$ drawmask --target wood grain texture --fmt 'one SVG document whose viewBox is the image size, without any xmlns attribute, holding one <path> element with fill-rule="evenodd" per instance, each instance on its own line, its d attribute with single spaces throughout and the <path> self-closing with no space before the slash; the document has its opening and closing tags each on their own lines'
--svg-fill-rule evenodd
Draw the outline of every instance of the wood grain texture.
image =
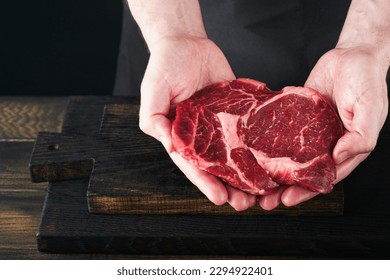
<svg viewBox="0 0 390 280">
<path fill-rule="evenodd" d="M 131 103 L 105 105 L 104 113 L 101 106 L 82 107 L 83 114 L 94 115 L 89 110 L 95 112 L 94 117 L 100 117 L 96 111 L 100 112 L 101 125 L 95 120 L 91 120 L 101 128 L 97 136 L 97 129 L 88 125 L 83 126 L 83 135 L 76 135 L 74 129 L 71 134 L 65 133 L 58 134 L 48 133 L 40 133 L 35 144 L 30 170 L 34 181 L 57 181 L 90 177 L 87 196 L 90 212 L 112 214 L 124 213 L 131 214 L 198 214 L 202 213 L 224 215 L 343 215 L 343 189 L 341 185 L 337 186 L 332 194 L 318 197 L 298 206 L 289 208 L 282 207 L 270 212 L 264 211 L 258 206 L 242 212 L 238 213 L 228 205 L 219 207 L 213 204 L 194 186 L 190 182 L 173 163 L 159 142 L 141 132 L 138 126 L 138 116 L 139 106 Z M 90 127 L 93 137 L 85 135 L 85 127 Z M 79 109 L 75 109 L 70 102 L 71 112 L 78 115 Z M 85 122 L 85 117 L 81 117 L 83 121 L 75 121 L 75 126 L 79 128 L 79 123 Z M 68 120 L 66 127 L 71 127 Z"/>
<path fill-rule="evenodd" d="M 27 98 L 15 97 L 0 97 L 0 137 L 1 141 L 33 141 L 35 138 L 38 131 L 48 131 L 57 132 L 61 131 L 62 122 L 65 112 L 67 102 L 67 98 L 63 97 L 55 98 L 42 97 L 38 98 L 34 97 Z"/>
<path fill-rule="evenodd" d="M 0 138 L 0 260 L 39 259 L 149 259 L 156 259 L 176 258 L 172 256 L 161 256 L 110 254 L 47 254 L 43 253 L 38 250 L 36 235 L 37 234 L 48 183 L 32 183 L 28 167 L 33 147 L 33 141 L 38 131 L 45 128 L 50 131 L 60 131 L 62 119 L 50 116 L 52 112 L 56 116 L 57 109 L 50 112 L 45 109 L 45 113 L 39 113 L 39 117 L 33 121 L 27 117 L 23 119 L 26 123 L 21 122 L 16 134 L 13 129 L 0 130 L 1 135 L 6 138 Z M 63 104 L 62 110 L 65 111 L 67 97 L 60 100 L 56 98 L 30 98 L 0 97 L 0 107 L 4 109 L 6 103 L 14 103 L 13 108 L 24 108 L 26 113 L 34 110 L 44 100 L 48 100 L 43 107 L 49 104 Z M 6 118 L 14 118 L 15 114 L 5 114 L 5 110 L 0 112 L 8 124 L 12 122 Z M 187 256 L 187 258 L 204 258 L 204 256 Z M 23 138 L 15 138 L 15 135 L 23 135 Z M 54 108 L 50 105 L 47 109 Z"/>
<path fill-rule="evenodd" d="M 135 104 L 139 104 L 139 98 L 120 97 L 102 96 L 69 96 L 69 102 L 66 111 L 61 132 L 65 135 L 83 135 L 92 137 L 95 136 L 99 136 L 100 130 L 100 125 L 102 120 L 102 116 L 105 106 L 113 103 L 130 102 Z"/>
<path fill-rule="evenodd" d="M 48 183 L 31 183 L 28 166 L 33 146 L 33 142 L 6 142 L 4 141 L 0 143 L 0 260 L 13 260 L 60 259 L 157 259 L 176 258 L 173 256 L 151 255 L 109 254 L 98 253 L 90 254 L 74 254 L 54 253 L 48 254 L 38 251 L 37 235 Z M 204 258 L 204 256 L 187 256 L 187 258 Z"/>
<path fill-rule="evenodd" d="M 37 248 L 35 236 L 45 195 L 45 190 L 48 184 L 35 184 L 31 183 L 28 171 L 28 163 L 33 144 L 32 142 L 24 142 L 20 143 L 14 142 L 9 143 L 5 142 L 0 142 L 0 259 L 13 258 L 17 257 L 17 251 L 23 252 L 27 255 L 37 253 Z"/>
<path fill-rule="evenodd" d="M 381 219 L 381 226 L 377 228 L 377 221 L 368 216 L 328 217 L 247 216 L 232 215 L 228 216 L 202 215 L 109 215 L 89 213 L 86 198 L 88 179 L 50 183 L 38 237 L 39 249 L 44 252 L 67 253 L 79 253 L 92 252 L 105 253 L 154 254 L 197 255 L 252 256 L 267 255 L 270 259 L 282 256 L 286 258 L 367 258 L 380 259 L 389 257 L 390 241 L 389 237 L 390 219 Z"/>
<path fill-rule="evenodd" d="M 28 166 L 37 132 L 42 130 L 53 131 L 61 131 L 62 119 L 64 115 L 68 98 L 38 97 L 0 97 L 0 260 L 35 259 L 84 259 L 131 258 L 130 255 L 83 254 L 78 256 L 62 254 L 45 254 L 38 251 L 36 237 L 47 187 L 47 183 L 32 183 Z"/>
</svg>

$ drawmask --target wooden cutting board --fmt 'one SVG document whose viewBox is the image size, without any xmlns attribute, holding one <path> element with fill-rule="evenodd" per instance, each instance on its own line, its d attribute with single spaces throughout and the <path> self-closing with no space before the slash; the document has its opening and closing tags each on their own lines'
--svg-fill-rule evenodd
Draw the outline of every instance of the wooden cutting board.
<svg viewBox="0 0 390 280">
<path fill-rule="evenodd" d="M 173 163 L 159 142 L 141 132 L 138 125 L 139 100 L 109 97 L 102 98 L 88 97 L 72 97 L 69 102 L 67 112 L 61 133 L 42 132 L 38 135 L 30 163 L 30 168 L 32 180 L 37 182 L 46 181 L 52 182 L 75 179 L 89 178 L 86 196 L 89 213 L 119 214 L 190 214 L 235 215 L 306 215 L 313 216 L 324 215 L 333 216 L 342 215 L 344 203 L 343 188 L 340 183 L 331 194 L 319 196 L 307 202 L 294 207 L 288 208 L 282 206 L 271 212 L 262 211 L 260 207 L 255 207 L 239 213 L 235 211 L 228 205 L 216 206 L 209 201 L 197 188 L 193 186 Z"/>
</svg>

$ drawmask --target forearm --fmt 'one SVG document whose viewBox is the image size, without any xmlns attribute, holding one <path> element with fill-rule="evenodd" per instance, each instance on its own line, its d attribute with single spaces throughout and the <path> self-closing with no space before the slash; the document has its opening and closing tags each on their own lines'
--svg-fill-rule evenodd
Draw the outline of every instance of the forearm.
<svg viewBox="0 0 390 280">
<path fill-rule="evenodd" d="M 141 30 L 147 44 L 151 48 L 153 44 L 162 38 L 172 36 L 188 36 L 207 37 L 204 27 L 199 4 L 197 0 L 128 0 L 130 10 L 134 18 Z"/>
<path fill-rule="evenodd" d="M 352 47 L 364 45 L 374 49 L 380 55 L 380 59 L 386 62 L 388 67 L 390 63 L 390 0 L 352 0 L 345 23 L 338 42 L 337 47 Z"/>
</svg>

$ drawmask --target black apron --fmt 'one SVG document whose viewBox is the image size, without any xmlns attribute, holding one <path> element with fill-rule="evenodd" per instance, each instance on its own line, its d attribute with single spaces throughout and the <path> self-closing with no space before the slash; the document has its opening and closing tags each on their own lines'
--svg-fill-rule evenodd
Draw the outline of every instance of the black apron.
<svg viewBox="0 0 390 280">
<path fill-rule="evenodd" d="M 245 77 L 254 79 L 264 82 L 272 89 L 277 90 L 288 85 L 303 85 L 308 75 L 320 56 L 335 46 L 343 25 L 351 0 L 330 0 L 326 1 L 298 0 L 200 0 L 202 14 L 208 37 L 220 47 L 227 58 L 236 77 Z M 116 80 L 114 90 L 114 95 L 139 95 L 139 89 L 149 56 L 147 49 L 140 32 L 129 11 L 125 4 L 123 15 L 122 37 L 118 59 Z"/>
</svg>

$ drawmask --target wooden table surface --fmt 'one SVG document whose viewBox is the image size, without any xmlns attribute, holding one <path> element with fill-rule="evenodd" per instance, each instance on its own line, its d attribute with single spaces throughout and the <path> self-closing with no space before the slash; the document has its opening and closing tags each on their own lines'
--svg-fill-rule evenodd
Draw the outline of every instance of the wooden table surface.
<svg viewBox="0 0 390 280">
<path fill-rule="evenodd" d="M 0 97 L 0 259 L 121 259 L 126 258 L 161 259 L 178 258 L 174 256 L 155 256 L 92 254 L 52 254 L 42 253 L 37 250 L 36 233 L 39 222 L 46 190 L 48 183 L 31 183 L 28 166 L 35 138 L 38 131 L 60 132 L 68 98 L 44 97 Z M 376 150 L 363 166 L 352 174 L 345 185 L 346 200 L 345 209 L 345 216 L 363 220 L 361 225 L 371 230 L 373 235 L 378 237 L 378 243 L 382 240 L 390 240 L 390 215 L 388 199 L 390 191 L 387 185 L 390 181 L 385 171 L 389 169 L 390 131 L 387 121 L 387 127 L 381 134 L 381 140 Z M 366 191 L 371 188 L 380 195 L 372 195 Z M 205 258 L 201 256 L 180 256 L 180 258 Z M 360 189 L 347 188 L 351 185 L 361 185 Z M 267 258 L 267 256 L 257 256 L 252 258 Z M 388 241 L 385 246 L 390 246 Z M 384 164 L 378 164 L 378 160 Z"/>
<path fill-rule="evenodd" d="M 90 259 L 159 258 L 169 258 L 169 256 L 144 256 L 93 254 L 54 254 L 42 253 L 37 250 L 36 235 L 48 183 L 32 183 L 30 177 L 28 166 L 35 138 L 38 131 L 60 132 L 68 98 L 64 97 L 0 97 L 0 259 Z"/>
</svg>

